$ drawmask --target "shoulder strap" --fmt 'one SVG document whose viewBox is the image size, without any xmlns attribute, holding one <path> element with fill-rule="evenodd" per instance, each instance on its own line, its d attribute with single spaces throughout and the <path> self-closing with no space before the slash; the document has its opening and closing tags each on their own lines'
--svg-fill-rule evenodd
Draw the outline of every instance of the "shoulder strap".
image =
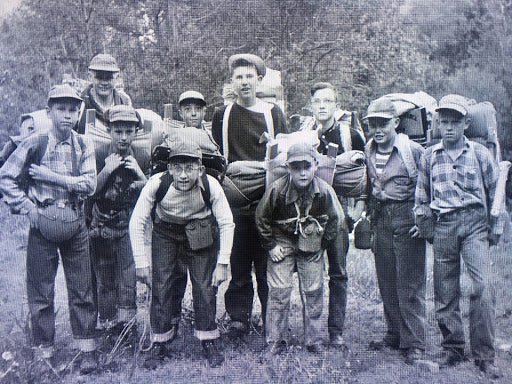
<svg viewBox="0 0 512 384">
<path fill-rule="evenodd" d="M 233 106 L 233 103 L 231 103 L 227 105 L 223 115 L 222 126 L 222 136 L 223 154 L 227 162 L 229 161 L 228 156 L 229 158 L 229 152 L 228 131 L 228 126 L 230 114 L 231 110 Z"/>
<path fill-rule="evenodd" d="M 265 103 L 264 115 L 267 131 L 267 132 L 273 140 L 275 136 L 274 131 L 274 127 L 272 115 L 271 110 L 272 112 L 273 105 L 269 103 Z"/>
<path fill-rule="evenodd" d="M 205 204 L 210 210 L 212 209 L 211 196 L 210 185 L 207 176 L 206 172 L 203 172 L 201 179 L 204 189 L 201 189 L 201 192 L 203 200 Z"/>
<path fill-rule="evenodd" d="M 477 154 L 474 146 L 474 142 L 470 140 L 466 141 L 468 142 L 470 149 L 478 164 L 479 170 L 478 174 L 479 176 L 480 183 L 482 196 L 484 201 L 483 201 L 486 212 L 490 212 L 488 210 L 488 195 L 485 188 L 483 178 L 483 171 L 481 162 Z"/>
<path fill-rule="evenodd" d="M 339 127 L 340 138 L 343 148 L 344 152 L 347 152 L 352 150 L 352 142 L 350 128 L 350 124 L 345 124 L 341 121 L 338 121 Z"/>
<path fill-rule="evenodd" d="M 412 153 L 411 144 L 409 139 L 406 135 L 399 133 L 396 138 L 399 150 L 401 156 L 410 178 L 413 179 L 417 178 L 418 172 L 417 166 Z"/>
</svg>

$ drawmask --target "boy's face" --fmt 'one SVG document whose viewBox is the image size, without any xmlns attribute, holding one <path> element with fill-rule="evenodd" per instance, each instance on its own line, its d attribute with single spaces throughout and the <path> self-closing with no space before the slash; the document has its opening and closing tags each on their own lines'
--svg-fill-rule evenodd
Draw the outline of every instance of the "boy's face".
<svg viewBox="0 0 512 384">
<path fill-rule="evenodd" d="M 257 71 L 255 66 L 240 66 L 233 69 L 232 74 L 232 87 L 235 94 L 240 98 L 244 100 L 251 101 L 256 98 L 256 89 L 258 85 L 261 81 L 262 77 L 258 75 Z"/>
<path fill-rule="evenodd" d="M 107 71 L 100 71 L 90 70 L 90 79 L 93 84 L 96 94 L 99 96 L 105 97 L 110 96 L 113 91 L 114 87 L 115 77 L 116 73 Z"/>
<path fill-rule="evenodd" d="M 462 115 L 456 111 L 450 110 L 439 110 L 439 127 L 442 139 L 445 145 L 450 146 L 456 144 L 463 139 L 464 131 L 469 126 L 469 121 Z"/>
<path fill-rule="evenodd" d="M 380 117 L 372 117 L 368 119 L 368 125 L 370 134 L 373 138 L 374 142 L 379 146 L 387 146 L 393 143 L 396 136 L 397 135 L 396 130 L 399 122 L 398 118 L 393 118 L 389 119 Z"/>
<path fill-rule="evenodd" d="M 66 139 L 70 134 L 73 128 L 77 123 L 79 115 L 80 103 L 73 99 L 57 99 L 51 103 L 51 106 L 47 107 L 48 116 L 53 121 L 53 132 L 58 139 Z"/>
<path fill-rule="evenodd" d="M 194 101 L 188 101 L 190 102 L 185 102 L 181 105 L 179 110 L 181 116 L 185 123 L 185 127 L 193 127 L 200 128 L 206 113 L 206 107 L 199 103 Z"/>
<path fill-rule="evenodd" d="M 329 122 L 337 108 L 335 91 L 329 88 L 323 88 L 325 89 L 320 89 L 315 92 L 311 99 L 311 103 L 313 115 L 318 122 L 323 123 Z"/>
<path fill-rule="evenodd" d="M 30 135 L 34 132 L 35 128 L 34 119 L 31 117 L 26 117 L 22 122 L 19 129 L 20 133 L 20 136 L 25 137 L 26 137 Z"/>
<path fill-rule="evenodd" d="M 298 189 L 301 190 L 306 189 L 310 184 L 314 178 L 317 167 L 316 162 L 304 161 L 294 161 L 287 164 L 288 171 L 290 175 L 292 184 Z"/>
<path fill-rule="evenodd" d="M 137 124 L 133 122 L 123 121 L 116 121 L 110 125 L 109 131 L 111 136 L 112 142 L 113 147 L 116 153 L 121 154 L 126 153 L 129 149 L 135 137 L 137 128 Z"/>
<path fill-rule="evenodd" d="M 178 157 L 173 159 L 172 158 L 168 168 L 173 177 L 173 185 L 177 190 L 182 191 L 187 191 L 193 188 L 196 184 L 198 179 L 204 171 L 204 167 L 201 165 L 201 161 L 197 159 L 191 158 L 182 157 Z"/>
</svg>

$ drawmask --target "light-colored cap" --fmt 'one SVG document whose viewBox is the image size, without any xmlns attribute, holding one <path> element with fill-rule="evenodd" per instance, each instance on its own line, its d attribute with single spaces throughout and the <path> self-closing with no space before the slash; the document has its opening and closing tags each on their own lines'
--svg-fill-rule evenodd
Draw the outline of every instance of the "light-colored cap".
<svg viewBox="0 0 512 384">
<path fill-rule="evenodd" d="M 317 150 L 310 144 L 305 142 L 300 142 L 302 143 L 297 143 L 292 145 L 288 150 L 287 155 L 287 163 L 300 162 L 305 161 L 311 163 L 313 163 L 316 159 Z"/>
<path fill-rule="evenodd" d="M 379 118 L 390 119 L 395 118 L 397 114 L 396 109 L 393 103 L 388 99 L 384 98 L 380 98 L 371 102 L 367 110 L 367 115 L 363 119 L 365 120 L 371 118 Z"/>
<path fill-rule="evenodd" d="M 98 54 L 92 59 L 88 69 L 96 71 L 115 72 L 119 72 L 120 70 L 116 61 L 114 57 L 108 54 Z"/>
<path fill-rule="evenodd" d="M 204 106 L 207 104 L 203 95 L 199 92 L 191 90 L 182 93 L 179 97 L 178 105 L 179 104 L 180 105 L 184 102 L 189 100 L 192 101 L 197 101 Z"/>
<path fill-rule="evenodd" d="M 202 159 L 202 154 L 201 149 L 197 143 L 189 141 L 182 140 L 178 140 L 173 142 L 170 153 L 169 158 L 170 159 L 177 157 L 186 157 L 193 158 Z"/>
<path fill-rule="evenodd" d="M 83 100 L 78 94 L 70 85 L 66 84 L 60 84 L 51 87 L 48 94 L 48 101 L 58 99 L 73 99 L 78 102 L 82 102 Z"/>
<path fill-rule="evenodd" d="M 139 123 L 140 121 L 139 117 L 136 111 L 132 106 L 126 105 L 117 105 L 112 107 L 105 111 L 104 115 L 105 119 L 111 123 L 119 121 L 132 122 Z"/>
<path fill-rule="evenodd" d="M 437 113 L 441 110 L 453 110 L 459 113 L 464 116 L 468 113 L 468 99 L 463 96 L 454 94 L 450 94 L 445 96 L 441 98 L 438 108 L 436 110 Z"/>
<path fill-rule="evenodd" d="M 265 76 L 266 72 L 266 68 L 263 60 L 259 56 L 252 54 L 246 53 L 241 54 L 236 54 L 229 57 L 228 62 L 228 66 L 231 72 L 233 68 L 239 66 L 238 62 L 246 62 L 255 66 L 257 71 L 258 75 Z"/>
</svg>

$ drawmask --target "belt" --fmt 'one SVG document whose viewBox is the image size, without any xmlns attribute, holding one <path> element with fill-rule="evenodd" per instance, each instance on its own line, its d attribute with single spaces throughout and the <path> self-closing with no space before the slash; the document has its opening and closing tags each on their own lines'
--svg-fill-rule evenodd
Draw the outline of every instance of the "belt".
<svg viewBox="0 0 512 384">
<path fill-rule="evenodd" d="M 478 203 L 475 203 L 468 206 L 456 208 L 450 211 L 441 213 L 437 210 L 433 210 L 433 213 L 436 218 L 441 218 L 448 215 L 456 214 L 461 212 L 475 209 L 475 210 L 479 209 L 483 209 L 485 208 L 482 204 Z"/>
<path fill-rule="evenodd" d="M 83 205 L 83 201 L 78 203 L 72 201 L 66 200 L 59 200 L 47 199 L 42 202 L 40 202 L 36 200 L 36 204 L 40 207 L 42 208 L 46 208 L 53 205 L 57 206 L 59 208 L 64 208 L 68 206 L 75 210 L 80 209 L 81 209 Z"/>
</svg>

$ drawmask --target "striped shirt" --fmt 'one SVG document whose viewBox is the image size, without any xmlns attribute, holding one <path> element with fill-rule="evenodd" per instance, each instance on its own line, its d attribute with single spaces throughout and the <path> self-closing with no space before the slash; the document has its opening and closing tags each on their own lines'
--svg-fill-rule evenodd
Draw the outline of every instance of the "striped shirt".
<svg viewBox="0 0 512 384">
<path fill-rule="evenodd" d="M 26 160 L 29 153 L 41 141 L 38 134 L 32 135 L 22 141 L 0 170 L 0 189 L 4 195 L 5 202 L 11 207 L 12 211 L 26 214 L 38 203 L 61 200 L 70 201 L 72 193 L 76 193 L 82 198 L 92 195 L 96 187 L 96 164 L 93 143 L 83 136 L 83 149 L 74 131 L 68 139 L 59 142 L 51 132 L 39 134 L 48 136 L 48 142 L 45 152 L 39 164 L 48 168 L 61 176 L 65 186 L 61 186 L 43 181 L 31 181 L 27 192 L 23 191 L 18 184 L 18 180 L 24 169 Z M 77 175 L 73 177 L 72 162 L 72 147 L 74 147 L 77 161 Z"/>
<path fill-rule="evenodd" d="M 381 175 L 386 164 L 390 156 L 392 151 L 386 152 L 381 152 L 381 151 L 377 149 L 375 156 L 375 166 L 377 174 L 377 175 Z"/>
<path fill-rule="evenodd" d="M 496 187 L 498 176 L 497 166 L 490 153 L 486 147 L 476 142 L 470 142 L 464 136 L 464 147 L 459 156 L 454 160 L 450 157 L 444 147 L 442 142 L 427 149 L 421 161 L 416 192 L 416 206 L 423 204 L 430 204 L 431 209 L 444 213 L 477 204 L 486 207 L 490 211 Z"/>
</svg>

